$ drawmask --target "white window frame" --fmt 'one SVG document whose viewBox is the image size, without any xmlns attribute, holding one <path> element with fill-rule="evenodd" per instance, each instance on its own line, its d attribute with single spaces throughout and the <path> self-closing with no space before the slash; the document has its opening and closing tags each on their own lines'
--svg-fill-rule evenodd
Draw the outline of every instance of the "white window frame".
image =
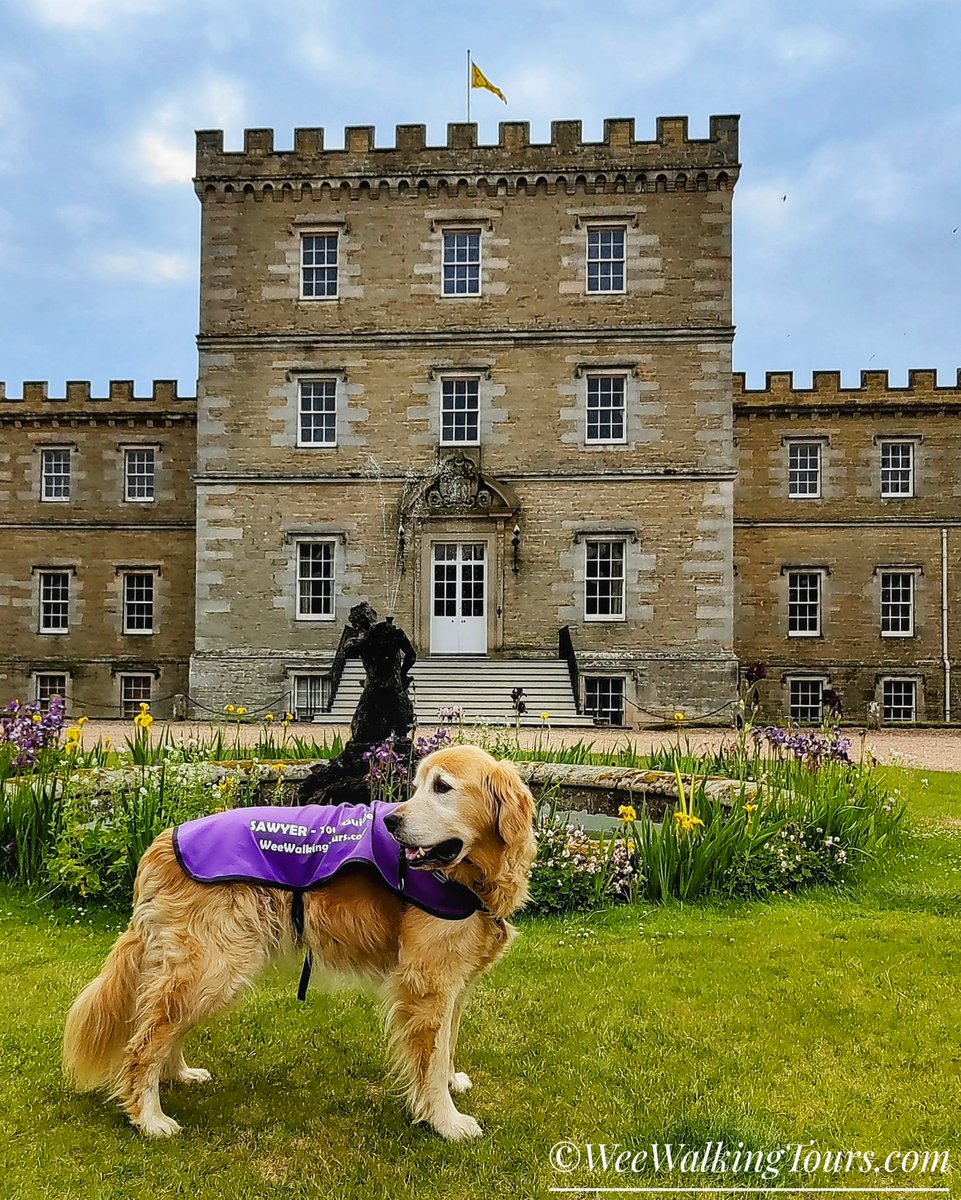
<svg viewBox="0 0 961 1200">
<path fill-rule="evenodd" d="M 585 293 L 592 296 L 626 294 L 627 288 L 628 222 L 611 220 L 606 222 L 592 221 L 585 225 Z M 622 246 L 623 252 L 620 258 L 591 258 L 591 235 L 618 231 L 622 234 Z M 621 262 L 621 284 L 620 288 L 606 287 L 591 287 L 591 262 L 604 263 Z"/>
<path fill-rule="evenodd" d="M 907 438 L 892 438 L 879 439 L 880 471 L 880 498 L 899 500 L 913 498 L 916 493 L 916 446 L 914 441 Z M 885 467 L 884 462 L 885 452 L 896 446 L 907 448 L 909 452 L 908 477 L 908 491 L 893 491 L 885 489 Z M 904 467 L 893 467 L 889 465 L 887 469 L 891 471 L 901 471 Z"/>
<path fill-rule="evenodd" d="M 154 685 L 155 681 L 154 676 L 146 672 L 125 672 L 118 675 L 120 710 L 121 719 L 130 719 L 138 714 L 140 703 L 152 704 Z M 129 698 L 125 696 L 125 690 L 128 684 L 134 680 L 140 681 L 148 680 L 147 694 L 145 697 Z"/>
<path fill-rule="evenodd" d="M 63 635 L 70 632 L 71 570 L 52 568 L 38 571 L 38 633 L 49 635 Z M 62 626 L 51 627 L 44 625 L 44 581 L 53 576 L 62 576 L 66 581 L 65 600 L 56 602 L 64 604 L 64 622 Z"/>
<path fill-rule="evenodd" d="M 69 503 L 72 497 L 73 455 L 73 448 L 69 446 L 50 445 L 40 447 L 40 500 L 45 503 Z M 48 494 L 48 478 L 51 482 L 56 478 L 64 478 L 63 474 L 55 475 L 47 470 L 46 465 L 47 455 L 66 455 L 66 495 L 60 495 Z"/>
<path fill-rule="evenodd" d="M 441 229 L 441 278 L 440 282 L 441 296 L 446 299 L 473 299 L 481 296 L 483 287 L 483 230 L 481 226 L 448 226 Z M 470 260 L 460 261 L 454 256 L 448 262 L 448 252 L 447 239 L 467 235 L 475 235 L 477 240 L 477 256 L 476 263 Z M 469 291 L 447 290 L 447 267 L 455 268 L 459 267 L 476 268 L 476 288 Z"/>
<path fill-rule="evenodd" d="M 788 715 L 791 720 L 821 722 L 824 717 L 824 693 L 829 681 L 826 676 L 799 675 L 787 676 L 785 681 L 788 686 Z M 800 684 L 817 684 L 820 689 L 820 700 L 817 717 L 794 717 L 794 705 L 792 699 L 792 687 Z"/>
<path fill-rule="evenodd" d="M 621 719 L 616 725 L 612 722 L 611 727 L 616 728 L 626 726 L 626 681 L 623 675 L 609 675 L 590 673 L 586 673 L 582 676 L 583 682 L 583 708 L 586 715 L 598 716 L 597 712 L 592 712 L 589 707 L 588 696 L 588 685 L 592 683 L 609 685 L 620 684 L 620 715 Z"/>
<path fill-rule="evenodd" d="M 879 573 L 881 636 L 885 638 L 909 638 L 915 636 L 915 572 L 900 570 L 886 570 Z M 908 610 L 908 629 L 885 629 L 886 616 L 885 607 L 885 579 L 896 575 L 902 579 L 906 578 L 909 582 L 907 606 Z M 893 604 L 902 605 L 904 600 L 888 602 Z M 889 621 L 891 615 L 889 611 L 887 615 Z"/>
<path fill-rule="evenodd" d="M 629 382 L 627 373 L 619 371 L 593 371 L 585 372 L 585 445 L 621 445 L 627 443 L 627 407 Z M 590 404 L 592 383 L 598 383 L 604 380 L 618 380 L 621 385 L 621 408 L 620 406 L 622 432 L 620 437 L 590 437 L 591 404 Z M 613 413 L 617 411 L 612 406 L 595 411 Z"/>
<path fill-rule="evenodd" d="M 156 630 L 157 592 L 157 572 L 146 569 L 133 569 L 122 572 L 121 588 L 122 632 L 124 636 L 149 636 L 154 634 Z M 132 603 L 146 604 L 146 600 L 132 600 L 129 593 L 131 581 L 135 579 L 149 578 L 151 582 L 149 603 L 150 607 L 149 615 L 150 623 L 149 628 L 133 628 L 130 624 L 130 607 Z"/>
<path fill-rule="evenodd" d="M 304 301 L 315 302 L 338 300 L 340 289 L 341 230 L 334 228 L 319 228 L 299 231 L 300 242 L 299 247 L 299 298 Z M 307 248 L 307 239 L 334 239 L 334 262 L 321 264 L 306 262 Z M 306 271 L 314 269 L 330 270 L 332 266 L 334 273 L 333 291 L 321 294 L 309 293 L 306 289 Z"/>
<path fill-rule="evenodd" d="M 788 498 L 794 500 L 809 500 L 822 498 L 822 446 L 820 441 L 805 439 L 796 439 L 787 442 L 788 458 Z M 814 469 L 816 480 L 816 489 L 812 491 L 794 491 L 795 481 L 794 471 L 808 473 L 813 469 L 808 465 L 803 468 L 793 466 L 792 461 L 793 454 L 798 450 L 815 451 L 816 465 Z"/>
<path fill-rule="evenodd" d="M 799 568 L 791 568 L 786 572 L 787 580 L 787 618 L 788 636 L 792 638 L 818 637 L 822 636 L 823 624 L 823 586 L 824 570 L 815 568 Z M 817 628 L 812 630 L 791 630 L 791 583 L 792 577 L 801 575 L 812 576 L 817 579 Z"/>
<path fill-rule="evenodd" d="M 918 678 L 906 676 L 884 676 L 880 681 L 882 721 L 888 724 L 898 725 L 915 723 L 918 718 L 919 695 Z M 885 715 L 885 688 L 886 684 L 899 684 L 910 685 L 912 690 L 912 712 L 910 718 L 899 719 L 895 718 L 890 718 Z"/>
<path fill-rule="evenodd" d="M 156 446 L 136 445 L 123 446 L 124 502 L 129 503 L 154 503 L 156 499 L 157 455 Z M 132 475 L 130 470 L 131 458 L 135 454 L 149 454 L 151 469 L 149 474 Z M 131 482 L 135 479 L 149 479 L 150 495 L 131 495 Z"/>
<path fill-rule="evenodd" d="M 319 672 L 299 671 L 291 674 L 290 711 L 294 713 L 296 720 L 312 720 L 313 717 L 326 711 L 326 705 L 328 701 L 329 675 Z M 299 704 L 299 700 L 301 689 L 305 684 L 308 690 L 316 685 L 319 702 L 316 706 Z M 301 711 L 313 708 L 309 716 L 301 717 Z"/>
<path fill-rule="evenodd" d="M 335 537 L 300 537 L 294 541 L 295 610 L 296 620 L 306 622 L 334 621 L 336 617 L 337 557 L 337 541 Z M 301 611 L 303 594 L 301 584 L 311 579 L 323 579 L 323 576 L 305 576 L 301 574 L 302 564 L 302 548 L 309 545 L 322 545 L 330 547 L 330 595 L 329 612 L 318 613 Z"/>
<path fill-rule="evenodd" d="M 439 402 L 440 407 L 439 418 L 439 444 L 446 447 L 465 446 L 481 446 L 481 416 L 482 400 L 480 375 L 475 373 L 446 373 L 440 377 Z M 477 433 L 475 439 L 449 439 L 445 437 L 445 394 L 448 384 L 455 385 L 460 383 L 473 384 L 476 394 L 476 423 Z M 455 414 L 459 411 L 455 408 L 450 411 Z M 463 409 L 464 413 L 471 409 Z"/>
<path fill-rule="evenodd" d="M 341 380 L 335 375 L 320 375 L 297 379 L 297 429 L 296 444 L 298 448 L 319 449 L 332 449 L 337 447 L 341 386 Z M 333 440 L 305 440 L 303 435 L 304 399 L 304 388 L 320 384 L 328 386 L 333 385 Z"/>
<path fill-rule="evenodd" d="M 53 696 L 59 695 L 67 705 L 71 679 L 69 672 L 63 671 L 38 671 L 33 673 L 33 685 L 32 690 L 35 703 L 42 705 L 45 710 Z M 62 690 L 50 692 L 45 701 L 41 698 L 41 681 L 49 679 L 62 679 L 64 685 Z"/>
<path fill-rule="evenodd" d="M 591 537 L 584 540 L 583 570 L 584 590 L 584 621 L 589 622 L 626 622 L 627 596 L 626 592 L 627 570 L 627 539 L 613 537 Z M 622 572 L 620 578 L 620 613 L 602 614 L 592 614 L 588 612 L 589 556 L 590 547 L 599 545 L 617 545 L 621 547 L 621 562 Z M 613 575 L 610 580 L 615 581 Z M 602 578 L 597 576 L 598 581 Z"/>
</svg>

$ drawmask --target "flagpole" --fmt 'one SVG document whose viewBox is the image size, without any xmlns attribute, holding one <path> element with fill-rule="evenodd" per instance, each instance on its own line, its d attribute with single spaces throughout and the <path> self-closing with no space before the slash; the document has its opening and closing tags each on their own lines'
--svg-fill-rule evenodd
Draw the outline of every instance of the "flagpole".
<svg viewBox="0 0 961 1200">
<path fill-rule="evenodd" d="M 471 118 L 471 52 L 468 48 L 467 53 L 467 121 L 469 125 Z"/>
</svg>

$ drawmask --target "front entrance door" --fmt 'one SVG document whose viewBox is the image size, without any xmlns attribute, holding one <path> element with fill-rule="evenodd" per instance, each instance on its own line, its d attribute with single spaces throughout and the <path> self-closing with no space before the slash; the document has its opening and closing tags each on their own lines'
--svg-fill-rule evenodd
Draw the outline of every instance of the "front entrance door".
<svg viewBox="0 0 961 1200">
<path fill-rule="evenodd" d="M 433 545 L 431 644 L 431 654 L 487 654 L 486 572 L 486 544 L 482 542 L 447 542 Z"/>
</svg>

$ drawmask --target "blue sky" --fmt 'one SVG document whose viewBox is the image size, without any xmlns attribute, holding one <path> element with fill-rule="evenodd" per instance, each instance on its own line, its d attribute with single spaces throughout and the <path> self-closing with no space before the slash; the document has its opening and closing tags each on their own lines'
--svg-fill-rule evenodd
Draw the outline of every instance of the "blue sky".
<svg viewBox="0 0 961 1200">
<path fill-rule="evenodd" d="M 465 48 L 511 102 L 475 90 L 473 112 L 483 141 L 495 141 L 499 119 L 530 120 L 535 140 L 547 140 L 550 119 L 581 118 L 588 138 L 599 138 L 604 116 L 635 116 L 640 137 L 652 137 L 656 115 L 689 114 L 692 136 L 706 136 L 709 114 L 740 112 L 743 172 L 735 196 L 735 364 L 759 384 L 766 369 L 840 369 L 854 383 L 860 368 L 888 368 L 902 382 L 909 367 L 935 367 L 951 382 L 961 359 L 961 89 L 958 84 L 961 6 L 958 0 L 619 0 L 594 5 L 564 0 L 448 0 L 444 4 L 306 0 L 0 0 L 0 375 L 13 395 L 23 379 L 50 379 L 53 393 L 69 378 L 91 379 L 101 389 L 109 378 L 176 378 L 190 391 L 196 374 L 198 204 L 191 188 L 194 128 L 224 127 L 229 148 L 240 148 L 244 126 L 272 126 L 279 146 L 289 145 L 296 125 L 323 125 L 336 145 L 346 124 L 375 124 L 380 142 L 391 142 L 395 123 L 426 122 L 432 140 L 444 142 L 446 121 L 464 119 Z"/>
</svg>

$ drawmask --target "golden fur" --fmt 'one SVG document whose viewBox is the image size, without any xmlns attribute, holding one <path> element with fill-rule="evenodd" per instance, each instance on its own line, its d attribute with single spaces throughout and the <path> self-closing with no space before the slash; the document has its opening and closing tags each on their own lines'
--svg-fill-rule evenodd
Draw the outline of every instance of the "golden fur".
<svg viewBox="0 0 961 1200">
<path fill-rule="evenodd" d="M 305 895 L 305 939 L 319 964 L 375 979 L 382 986 L 394 1060 L 414 1116 L 450 1140 L 480 1135 L 479 1123 L 457 1110 L 451 1096 L 472 1086 L 468 1077 L 454 1068 L 454 1053 L 467 987 L 502 955 L 515 933 L 505 919 L 527 901 L 529 873 L 535 853 L 532 797 L 513 767 L 472 746 L 460 746 L 436 751 L 420 764 L 409 800 L 398 809 L 397 839 L 413 846 L 435 846 L 452 837 L 464 841 L 463 851 L 444 871 L 479 895 L 488 911 L 460 921 L 441 920 L 403 902 L 364 867 L 347 869 L 327 885 Z M 172 1136 L 181 1127 L 160 1108 L 160 1080 L 197 1084 L 210 1078 L 206 1070 L 186 1066 L 181 1047 L 189 1030 L 233 1001 L 273 958 L 293 948 L 290 892 L 244 884 L 206 885 L 189 880 L 177 862 L 169 829 L 155 839 L 138 866 L 131 923 L 115 944 L 99 976 L 78 997 L 67 1016 L 63 1059 L 69 1076 L 81 1088 L 109 1088 L 139 1131 L 154 1137 Z"/>
</svg>

